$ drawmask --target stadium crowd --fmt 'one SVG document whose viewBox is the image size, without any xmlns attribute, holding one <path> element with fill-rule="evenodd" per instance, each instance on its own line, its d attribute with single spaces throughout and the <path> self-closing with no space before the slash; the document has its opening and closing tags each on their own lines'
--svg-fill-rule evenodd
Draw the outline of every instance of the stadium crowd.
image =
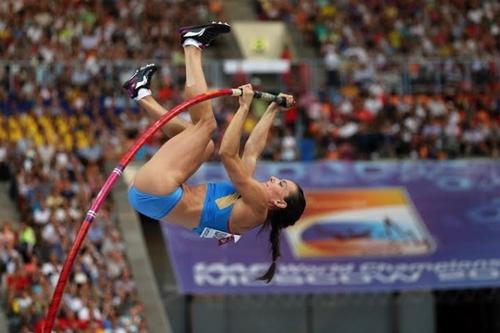
<svg viewBox="0 0 500 333">
<path fill-rule="evenodd" d="M 497 81 L 488 82 L 483 90 L 478 92 L 462 87 L 440 93 L 401 94 L 389 90 L 378 79 L 366 80 L 360 83 L 351 82 L 336 88 L 329 86 L 316 90 L 294 86 L 290 88 L 298 102 L 297 107 L 284 114 L 273 130 L 263 159 L 280 160 L 410 158 L 437 159 L 463 157 L 498 157 L 500 114 L 500 86 Z M 31 145 L 35 147 L 56 146 L 57 150 L 75 151 L 83 157 L 91 158 L 103 151 L 105 157 L 116 157 L 125 151 L 132 141 L 152 120 L 120 91 L 120 83 L 129 72 L 118 66 L 112 70 L 104 65 L 95 72 L 85 68 L 86 75 L 78 75 L 79 68 L 60 65 L 50 74 L 37 75 L 38 67 L 7 68 L 1 81 L 6 90 L 0 92 L 0 104 L 4 113 L 0 117 L 0 139 L 5 143 Z M 183 73 L 181 66 L 164 63 L 153 88 L 156 98 L 168 108 L 182 101 Z M 235 99 L 225 98 L 214 102 L 219 129 L 215 137 L 218 143 L 237 106 Z M 249 133 L 266 106 L 256 100 L 253 114 L 247 120 L 246 129 Z M 157 148 L 163 137 L 159 133 L 141 152 L 141 156 Z M 235 79 L 232 84 L 242 83 Z"/>
<path fill-rule="evenodd" d="M 21 224 L 17 229 L 13 227 L 13 221 L 1 221 L 0 226 L 0 265 L 3 285 L 5 290 L 9 328 L 11 332 L 41 332 L 46 311 L 65 258 L 82 221 L 84 212 L 104 182 L 103 163 L 103 151 L 98 149 L 92 154 L 83 155 L 57 145 L 44 144 L 37 146 L 31 143 L 29 139 L 21 139 L 14 144 L 6 144 L 4 139 L 0 149 L 3 167 L 2 180 L 10 177 L 12 197 L 19 211 Z M 137 298 L 135 282 L 132 277 L 125 258 L 124 245 L 117 227 L 117 214 L 112 201 L 108 200 L 93 223 L 68 281 L 61 305 L 61 311 L 55 327 L 58 331 L 71 332 L 146 332 L 142 303 Z M 25 122 L 26 128 L 37 125 L 28 118 Z M 52 129 L 47 129 L 47 133 L 51 133 Z"/>
<path fill-rule="evenodd" d="M 429 57 L 438 56 L 444 57 L 455 56 L 459 57 L 480 55 L 498 56 L 500 49 L 500 3 L 496 1 L 477 1 L 455 0 L 431 1 L 389 1 L 375 0 L 365 1 L 357 0 L 341 1 L 287 0 L 254 0 L 260 20 L 281 20 L 293 23 L 302 32 L 308 43 L 316 43 L 319 48 L 330 45 L 346 56 L 354 55 L 362 61 L 383 55 L 388 56 L 404 55 Z"/>
<path fill-rule="evenodd" d="M 20 212 L 22 225 L 15 229 L 13 221 L 2 221 L 0 229 L 0 265 L 11 332 L 38 332 L 62 264 L 85 209 L 104 181 L 106 161 L 120 156 L 152 121 L 120 89 L 120 84 L 133 69 L 124 60 L 132 58 L 137 65 L 152 57 L 161 64 L 159 79 L 154 79 L 154 96 L 168 108 L 181 102 L 184 77 L 176 32 L 177 26 L 192 22 L 193 3 L 181 1 L 80 1 L 44 2 L 7 0 L 0 3 L 0 53 L 6 62 L 0 68 L 0 179 L 12 181 L 11 194 Z M 283 161 L 324 159 L 343 160 L 390 158 L 439 159 L 462 157 L 498 157 L 500 152 L 500 88 L 497 62 L 475 58 L 480 50 L 482 56 L 498 56 L 499 5 L 494 2 L 475 2 L 447 1 L 445 6 L 433 6 L 433 2 L 395 2 L 381 8 L 380 1 L 339 1 L 335 6 L 326 1 L 259 1 L 262 16 L 271 19 L 284 19 L 296 23 L 310 41 L 314 40 L 324 58 L 325 86 L 314 90 L 306 84 L 287 86 L 297 99 L 297 106 L 278 118 L 262 158 Z M 97 217 L 71 275 L 63 302 L 59 329 L 72 331 L 145 332 L 142 306 L 135 293 L 135 283 L 127 265 L 113 202 L 108 202 Z M 437 93 L 427 89 L 398 90 L 386 83 L 395 71 L 407 76 L 414 87 L 424 83 L 422 71 L 434 72 L 431 61 L 408 67 L 405 74 L 388 62 L 395 55 L 418 56 L 472 56 L 470 67 L 451 60 L 441 62 L 439 70 L 447 75 L 442 83 L 454 82 Z M 219 128 L 214 137 L 218 144 L 237 106 L 237 99 L 226 98 L 214 101 Z M 196 16 L 201 22 L 221 17 L 221 1 L 196 1 Z M 266 107 L 257 100 L 244 128 L 248 134 Z M 157 148 L 164 139 L 160 132 L 135 157 L 142 160 Z M 240 76 L 227 79 L 234 85 L 245 83 Z M 437 21 L 443 22 L 443 29 L 432 28 Z M 463 74 L 469 67 L 473 72 L 468 78 Z"/>
<path fill-rule="evenodd" d="M 316 106 L 310 104 L 311 98 L 300 105 L 307 110 L 306 123 L 312 124 L 308 134 L 316 139 L 306 147 L 317 147 L 316 157 L 327 157 L 344 159 L 388 157 L 441 158 L 464 156 L 498 156 L 500 102 L 498 97 L 500 76 L 500 3 L 493 1 L 367 1 L 255 0 L 254 3 L 260 20 L 279 20 L 291 23 L 302 32 L 306 44 L 315 45 L 318 55 L 322 55 L 326 73 L 326 87 L 322 93 L 306 92 L 315 102 Z"/>
<path fill-rule="evenodd" d="M 163 59 L 178 51 L 178 39 L 176 31 L 181 26 L 221 19 L 222 7 L 220 0 L 175 1 L 103 1 L 99 0 L 85 1 L 62 0 L 58 1 L 27 1 L 5 0 L 0 3 L 0 52 L 2 59 L 13 60 L 26 60 L 49 63 L 71 59 L 106 59 L 110 60 L 133 59 L 142 60 L 152 58 Z"/>
</svg>

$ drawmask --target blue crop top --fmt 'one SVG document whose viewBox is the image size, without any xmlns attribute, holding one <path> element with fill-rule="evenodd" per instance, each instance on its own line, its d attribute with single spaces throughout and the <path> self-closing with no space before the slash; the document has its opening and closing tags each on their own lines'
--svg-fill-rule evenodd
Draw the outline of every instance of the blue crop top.
<svg viewBox="0 0 500 333">
<path fill-rule="evenodd" d="M 229 229 L 229 221 L 234 204 L 240 196 L 236 191 L 236 189 L 232 183 L 228 182 L 220 182 L 216 183 L 208 183 L 203 208 L 200 217 L 199 225 L 193 230 L 201 235 L 206 227 L 227 233 L 232 233 Z"/>
</svg>

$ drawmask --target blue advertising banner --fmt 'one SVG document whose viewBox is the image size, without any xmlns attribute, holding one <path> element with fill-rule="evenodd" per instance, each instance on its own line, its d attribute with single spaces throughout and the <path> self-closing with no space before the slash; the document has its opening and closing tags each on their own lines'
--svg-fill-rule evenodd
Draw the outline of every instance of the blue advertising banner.
<svg viewBox="0 0 500 333">
<path fill-rule="evenodd" d="M 282 233 L 281 245 L 282 253 L 275 278 L 269 285 L 254 279 L 265 271 L 270 263 L 268 232 L 255 230 L 244 235 L 239 242 L 219 246 L 215 240 L 199 238 L 193 231 L 162 223 L 179 285 L 182 293 L 314 293 L 360 291 L 385 291 L 500 286 L 500 162 L 492 160 L 459 160 L 454 161 L 315 162 L 311 163 L 260 163 L 255 176 L 261 181 L 272 175 L 296 181 L 305 189 L 308 205 L 302 219 Z M 206 164 L 190 180 L 195 183 L 228 179 L 220 164 Z"/>
</svg>

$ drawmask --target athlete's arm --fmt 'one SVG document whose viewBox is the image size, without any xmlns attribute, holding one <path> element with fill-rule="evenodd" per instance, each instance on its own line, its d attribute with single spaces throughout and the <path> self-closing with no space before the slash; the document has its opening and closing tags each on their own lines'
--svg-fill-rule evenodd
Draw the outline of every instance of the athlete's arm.
<svg viewBox="0 0 500 333">
<path fill-rule="evenodd" d="M 243 126 L 249 112 L 253 97 L 253 91 L 251 85 L 249 84 L 240 87 L 244 93 L 239 98 L 239 103 L 240 105 L 238 109 L 224 133 L 219 150 L 220 157 L 230 157 L 232 158 L 239 157 L 240 144 Z"/>
<path fill-rule="evenodd" d="M 257 161 L 266 145 L 268 134 L 276 115 L 280 110 L 280 106 L 273 102 L 268 107 L 266 111 L 253 130 L 250 135 L 245 145 L 243 154 L 242 159 L 249 172 L 253 175 L 256 165 Z M 279 96 L 286 96 L 293 99 L 293 97 L 282 94 Z"/>
<path fill-rule="evenodd" d="M 253 170 L 249 170 L 239 155 L 240 144 L 243 125 L 248 114 L 253 97 L 253 91 L 251 85 L 248 84 L 241 87 L 243 90 L 243 95 L 239 98 L 240 106 L 226 130 L 220 146 L 219 153 L 222 162 L 227 172 L 229 177 L 244 201 L 245 201 L 253 207 L 266 208 L 265 193 L 264 189 L 261 184 L 252 178 Z"/>
</svg>

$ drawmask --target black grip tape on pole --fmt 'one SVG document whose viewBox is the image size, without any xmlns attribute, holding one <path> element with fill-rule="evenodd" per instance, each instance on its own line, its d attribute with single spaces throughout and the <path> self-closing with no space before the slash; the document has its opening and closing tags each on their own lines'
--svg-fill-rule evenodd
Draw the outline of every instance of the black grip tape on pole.
<svg viewBox="0 0 500 333">
<path fill-rule="evenodd" d="M 287 104 L 287 100 L 285 97 L 281 96 L 277 96 L 266 92 L 254 91 L 254 96 L 255 98 L 264 100 L 268 102 L 274 102 L 283 107 L 288 107 L 291 106 Z"/>
</svg>

